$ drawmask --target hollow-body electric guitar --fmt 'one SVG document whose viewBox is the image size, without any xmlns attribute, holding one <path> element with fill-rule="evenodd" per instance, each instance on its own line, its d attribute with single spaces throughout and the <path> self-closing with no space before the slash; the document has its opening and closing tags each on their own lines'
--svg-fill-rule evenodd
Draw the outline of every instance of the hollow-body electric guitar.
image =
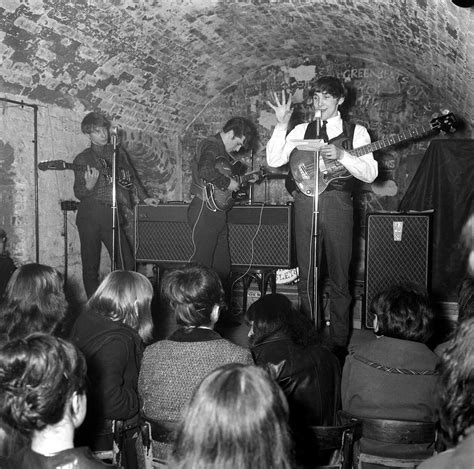
<svg viewBox="0 0 474 469">
<path fill-rule="evenodd" d="M 217 158 L 215 167 L 217 171 L 224 175 L 237 180 L 241 187 L 238 191 L 225 190 L 221 190 L 213 184 L 209 182 L 205 184 L 205 190 L 206 204 L 209 209 L 213 211 L 226 211 L 230 210 L 236 201 L 245 199 L 248 195 L 246 190 L 241 186 L 260 182 L 265 176 L 264 168 L 260 168 L 256 170 L 243 174 L 239 174 L 242 169 L 242 163 L 237 160 L 232 164 L 224 157 Z"/>
<path fill-rule="evenodd" d="M 350 150 L 346 150 L 349 154 L 359 157 L 374 151 L 382 149 L 410 139 L 422 136 L 433 130 L 439 130 L 445 133 L 454 132 L 456 120 L 452 112 L 432 119 L 428 125 L 421 126 L 413 128 L 396 135 Z M 315 192 L 314 183 L 315 151 L 295 148 L 290 155 L 290 166 L 294 180 L 301 192 L 308 196 L 314 196 Z M 325 169 L 320 171 L 318 175 L 318 193 L 321 194 L 331 182 L 340 179 L 347 179 L 353 177 L 348 170 L 340 163 L 336 160 L 324 160 Z M 304 144 L 299 147 L 304 149 Z"/>
<path fill-rule="evenodd" d="M 43 171 L 50 170 L 57 170 L 55 171 L 68 170 L 81 171 L 85 172 L 87 169 L 87 165 L 80 165 L 66 162 L 62 160 L 50 160 L 46 161 L 43 161 L 38 164 L 38 168 Z M 130 189 L 134 186 L 133 176 L 129 170 L 124 168 L 117 168 L 117 176 L 116 178 L 117 184 L 126 189 Z M 103 168 L 96 168 L 100 174 L 107 178 L 110 183 L 112 179 L 112 168 L 103 166 Z"/>
</svg>

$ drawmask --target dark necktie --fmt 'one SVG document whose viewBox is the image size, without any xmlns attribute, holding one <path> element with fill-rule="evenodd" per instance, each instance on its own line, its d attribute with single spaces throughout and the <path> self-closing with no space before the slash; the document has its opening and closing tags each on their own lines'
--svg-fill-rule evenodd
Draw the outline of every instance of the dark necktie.
<svg viewBox="0 0 474 469">
<path fill-rule="evenodd" d="M 319 139 L 323 139 L 327 143 L 329 139 L 328 138 L 326 127 L 327 121 L 323 121 L 320 130 L 319 135 Z"/>
</svg>

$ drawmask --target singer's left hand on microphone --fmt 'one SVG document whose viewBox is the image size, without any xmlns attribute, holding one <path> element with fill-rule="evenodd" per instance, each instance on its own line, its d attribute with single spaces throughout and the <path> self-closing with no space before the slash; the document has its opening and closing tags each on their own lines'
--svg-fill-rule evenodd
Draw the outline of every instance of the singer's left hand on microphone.
<svg viewBox="0 0 474 469">
<path fill-rule="evenodd" d="M 320 152 L 323 157 L 324 158 L 328 160 L 341 160 L 344 155 L 344 150 L 332 144 L 331 144 L 323 146 L 320 150 Z"/>
</svg>

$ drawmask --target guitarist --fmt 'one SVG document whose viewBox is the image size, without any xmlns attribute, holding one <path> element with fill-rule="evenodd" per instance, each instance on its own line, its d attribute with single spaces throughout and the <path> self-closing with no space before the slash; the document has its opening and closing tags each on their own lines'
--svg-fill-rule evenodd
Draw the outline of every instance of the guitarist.
<svg viewBox="0 0 474 469">
<path fill-rule="evenodd" d="M 242 117 L 234 117 L 228 120 L 220 132 L 205 139 L 199 144 L 196 156 L 191 165 L 192 169 L 192 177 L 191 192 L 193 198 L 189 206 L 187 215 L 189 224 L 192 230 L 194 246 L 195 250 L 191 260 L 213 268 L 218 274 L 225 290 L 227 302 L 230 298 L 230 288 L 229 281 L 231 266 L 231 262 L 228 238 L 227 214 L 225 211 L 213 210 L 206 203 L 206 190 L 205 185 L 210 183 L 216 188 L 222 191 L 235 191 L 239 189 L 239 183 L 237 179 L 220 172 L 216 166 L 218 161 L 223 157 L 231 166 L 234 160 L 231 154 L 240 150 L 244 145 L 249 146 L 252 142 L 254 131 L 253 123 Z"/>
<path fill-rule="evenodd" d="M 88 169 L 75 171 L 74 194 L 80 201 L 77 213 L 76 220 L 81 246 L 81 255 L 84 287 L 88 298 L 94 293 L 99 284 L 99 274 L 101 247 L 103 243 L 112 257 L 113 223 L 112 198 L 112 181 L 103 170 L 112 168 L 113 146 L 110 142 L 110 123 L 106 117 L 96 112 L 90 112 L 83 118 L 81 125 L 81 131 L 88 136 L 92 145 L 74 158 L 74 164 Z M 117 181 L 116 188 L 118 211 L 117 235 L 116 244 L 117 249 L 116 254 L 117 268 L 127 270 L 134 270 L 135 266 L 133 252 L 125 234 L 123 228 L 126 222 L 123 212 L 131 210 L 134 200 L 131 190 L 121 186 Z M 131 176 L 135 174 L 127 153 L 123 148 L 119 148 L 116 163 L 117 168 L 125 169 Z M 142 185 L 134 178 L 135 195 L 144 203 L 150 205 L 158 205 L 159 201 L 148 196 Z"/>
<path fill-rule="evenodd" d="M 338 108 L 344 101 L 346 93 L 344 86 L 336 77 L 326 76 L 318 79 L 312 91 L 315 110 L 321 121 L 320 134 L 316 135 L 317 127 L 315 122 L 299 124 L 286 135 L 287 128 L 291 115 L 291 96 L 287 99 L 283 90 L 281 102 L 275 92 L 275 104 L 267 102 L 275 112 L 277 123 L 271 137 L 266 146 L 268 164 L 272 167 L 279 167 L 291 161 L 290 156 L 295 147 L 291 140 L 306 139 L 322 139 L 329 144 L 323 146 L 320 150 L 321 157 L 327 160 L 338 160 L 355 178 L 368 183 L 374 181 L 378 174 L 378 166 L 371 153 L 357 158 L 331 142 L 346 138 L 346 150 L 369 144 L 370 137 L 366 129 L 359 125 L 348 125 L 342 119 Z M 349 307 L 352 300 L 349 289 L 349 269 L 352 253 L 352 240 L 353 218 L 352 192 L 353 178 L 331 182 L 319 197 L 318 208 L 319 254 L 325 254 L 329 284 L 331 288 L 330 297 L 330 344 L 342 360 L 347 352 L 350 320 Z M 313 268 L 310 264 L 310 249 L 312 240 L 313 198 L 297 190 L 295 194 L 295 231 L 297 258 L 300 280 L 298 284 L 301 307 L 305 314 L 311 315 Z"/>
</svg>

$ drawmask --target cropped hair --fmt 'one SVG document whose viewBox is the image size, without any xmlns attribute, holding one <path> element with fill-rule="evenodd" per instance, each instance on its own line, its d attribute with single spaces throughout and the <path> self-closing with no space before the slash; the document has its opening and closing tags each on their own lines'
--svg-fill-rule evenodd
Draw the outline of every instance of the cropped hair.
<svg viewBox="0 0 474 469">
<path fill-rule="evenodd" d="M 416 284 L 409 282 L 405 282 L 393 286 L 390 288 L 375 295 L 371 305 L 371 312 L 377 316 L 379 328 L 376 334 L 399 339 L 425 343 L 430 339 L 433 334 L 433 321 L 434 315 L 427 292 L 422 288 Z"/>
<path fill-rule="evenodd" d="M 173 270 L 167 273 L 164 277 L 162 283 L 162 291 L 163 295 L 168 301 L 175 314 L 178 325 L 191 326 L 197 327 L 210 324 L 212 310 L 215 305 L 224 306 L 224 293 L 221 282 L 216 272 L 212 268 L 194 263 Z"/>
<path fill-rule="evenodd" d="M 10 339 L 21 337 L 33 332 L 57 333 L 62 325 L 68 306 L 65 296 L 63 285 L 63 277 L 61 273 L 50 266 L 34 263 L 30 263 L 17 268 L 8 282 L 4 298 L 0 310 L 0 333 L 4 333 Z"/>
<path fill-rule="evenodd" d="M 46 427 L 60 422 L 64 415 L 67 404 L 74 393 L 85 394 L 86 363 L 82 353 L 69 342 L 44 333 L 34 333 L 24 338 L 16 339 L 9 342 L 0 350 L 0 368 L 1 416 L 7 424 L 26 435 L 30 435 L 35 431 L 41 431 Z"/>
<path fill-rule="evenodd" d="M 230 364 L 218 368 L 205 377 L 186 406 L 177 431 L 177 437 L 173 446 L 170 467 L 177 469 L 185 468 L 202 469 L 229 469 L 266 468 L 283 469 L 292 467 L 290 458 L 291 444 L 288 428 L 288 406 L 283 392 L 264 369 L 250 365 Z"/>
<path fill-rule="evenodd" d="M 294 343 L 299 345 L 306 346 L 318 342 L 317 333 L 311 320 L 302 313 L 294 308 L 288 297 L 282 294 L 275 293 L 263 296 L 249 306 L 246 315 L 247 320 L 253 322 L 253 335 L 250 339 L 251 345 L 257 345 L 276 333 L 280 332 L 290 339 Z"/>
<path fill-rule="evenodd" d="M 89 112 L 83 119 L 81 123 L 81 131 L 85 134 L 90 134 L 95 130 L 99 128 L 103 128 L 110 129 L 111 125 L 110 121 L 103 115 L 99 113 L 95 112 Z"/>
<path fill-rule="evenodd" d="M 474 317 L 460 323 L 456 333 L 442 355 L 438 367 L 438 371 L 440 375 L 440 383 L 439 387 L 440 393 L 439 416 L 441 429 L 448 441 L 455 445 L 465 436 L 470 428 L 474 426 L 474 405 L 473 401 L 474 391 Z"/>
<path fill-rule="evenodd" d="M 337 77 L 331 76 L 324 76 L 317 79 L 317 80 L 309 91 L 309 94 L 312 98 L 316 92 L 323 92 L 327 93 L 335 98 L 342 98 L 346 96 L 347 92 L 345 87 Z"/>
<path fill-rule="evenodd" d="M 144 342 L 148 342 L 152 338 L 153 322 L 151 312 L 151 304 L 153 296 L 153 288 L 150 281 L 143 275 L 137 272 L 132 271 L 116 270 L 108 274 L 101 283 L 86 305 L 87 310 L 108 318 L 114 321 L 123 323 L 137 331 Z"/>
</svg>

